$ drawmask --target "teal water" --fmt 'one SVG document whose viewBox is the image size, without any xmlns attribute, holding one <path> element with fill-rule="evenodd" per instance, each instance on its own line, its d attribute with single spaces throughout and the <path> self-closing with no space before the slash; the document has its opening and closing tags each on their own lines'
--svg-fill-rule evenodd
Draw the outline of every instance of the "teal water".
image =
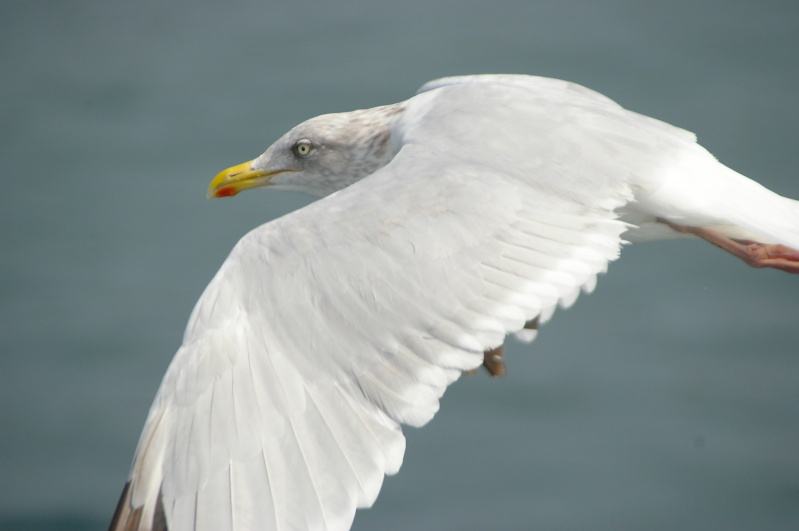
<svg viewBox="0 0 799 531">
<path fill-rule="evenodd" d="M 225 201 L 205 201 L 205 187 L 216 171 L 255 156 L 292 125 L 317 114 L 395 102 L 410 96 L 425 80 L 448 74 L 511 72 L 561 77 L 593 87 L 630 108 L 697 132 L 702 143 L 728 165 L 787 196 L 799 198 L 799 5 L 789 1 L 725 0 L 652 2 L 522 1 L 294 2 L 59 2 L 4 0 L 0 5 L 0 159 L 3 169 L 0 202 L 0 529 L 103 529 L 112 515 L 151 399 L 180 340 L 191 307 L 238 238 L 251 228 L 307 203 L 304 197 L 278 193 L 250 193 Z M 374 509 L 357 514 L 355 529 L 799 529 L 799 279 L 777 271 L 753 271 L 699 242 L 669 242 L 628 247 L 594 292 L 547 324 L 533 345 L 512 347 L 507 378 L 466 377 L 449 389 L 437 418 L 422 430 L 407 430 L 408 448 L 402 472 L 388 479 Z"/>
</svg>

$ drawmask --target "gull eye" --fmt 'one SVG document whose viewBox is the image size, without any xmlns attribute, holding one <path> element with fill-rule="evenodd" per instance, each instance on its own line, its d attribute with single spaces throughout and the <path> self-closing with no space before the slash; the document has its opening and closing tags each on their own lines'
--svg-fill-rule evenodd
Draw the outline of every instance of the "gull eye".
<svg viewBox="0 0 799 531">
<path fill-rule="evenodd" d="M 304 157 L 308 155 L 312 152 L 313 148 L 311 141 L 306 139 L 303 139 L 296 142 L 293 147 L 293 151 L 297 156 Z"/>
</svg>

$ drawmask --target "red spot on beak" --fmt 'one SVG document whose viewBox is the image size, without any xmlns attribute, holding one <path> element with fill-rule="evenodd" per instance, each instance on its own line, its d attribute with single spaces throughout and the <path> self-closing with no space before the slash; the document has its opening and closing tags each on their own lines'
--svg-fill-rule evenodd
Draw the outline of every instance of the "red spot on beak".
<svg viewBox="0 0 799 531">
<path fill-rule="evenodd" d="M 230 186 L 226 186 L 219 189 L 213 195 L 218 198 L 223 197 L 228 197 L 236 195 L 238 192 L 234 187 Z"/>
</svg>

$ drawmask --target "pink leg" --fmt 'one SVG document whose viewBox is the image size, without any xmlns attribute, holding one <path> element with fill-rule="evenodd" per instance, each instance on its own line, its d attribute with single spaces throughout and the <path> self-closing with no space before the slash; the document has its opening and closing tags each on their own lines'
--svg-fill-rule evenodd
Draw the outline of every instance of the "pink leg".
<svg viewBox="0 0 799 531">
<path fill-rule="evenodd" d="M 699 227 L 682 226 L 660 218 L 657 220 L 666 224 L 676 231 L 695 235 L 738 257 L 752 267 L 770 267 L 782 270 L 790 273 L 799 274 L 799 251 L 780 244 L 766 244 L 750 241 L 739 241 L 728 238 L 713 230 Z"/>
</svg>

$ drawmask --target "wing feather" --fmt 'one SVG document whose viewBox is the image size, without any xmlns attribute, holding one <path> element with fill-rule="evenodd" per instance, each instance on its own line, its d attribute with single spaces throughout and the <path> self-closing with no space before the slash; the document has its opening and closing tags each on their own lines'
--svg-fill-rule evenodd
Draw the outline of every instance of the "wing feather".
<svg viewBox="0 0 799 531">
<path fill-rule="evenodd" d="M 406 444 L 399 424 L 424 425 L 436 412 L 447 385 L 482 363 L 484 350 L 499 346 L 507 333 L 520 331 L 527 321 L 545 322 L 558 305 L 571 305 L 581 289 L 592 290 L 597 276 L 618 254 L 625 225 L 612 212 L 630 198 L 631 191 L 613 176 L 588 172 L 579 162 L 554 169 L 569 188 L 577 180 L 597 196 L 566 194 L 566 185 L 539 183 L 536 166 L 468 163 L 475 147 L 466 139 L 449 138 L 438 150 L 430 150 L 431 139 L 442 134 L 418 123 L 407 123 L 402 150 L 391 163 L 368 178 L 296 212 L 258 228 L 243 237 L 197 303 L 189 322 L 183 343 L 168 370 L 147 421 L 131 473 L 130 510 L 141 510 L 140 529 L 152 529 L 158 502 L 162 503 L 170 530 L 254 528 L 263 529 L 348 529 L 357 508 L 373 504 L 385 475 L 398 471 Z M 510 160 L 508 141 L 480 147 L 500 160 Z M 524 131 L 503 131 L 486 122 L 485 129 L 514 140 Z M 444 123 L 445 131 L 466 130 L 466 123 Z M 459 119 L 439 104 L 442 121 Z M 434 99 L 438 91 L 430 91 L 422 102 Z"/>
</svg>

